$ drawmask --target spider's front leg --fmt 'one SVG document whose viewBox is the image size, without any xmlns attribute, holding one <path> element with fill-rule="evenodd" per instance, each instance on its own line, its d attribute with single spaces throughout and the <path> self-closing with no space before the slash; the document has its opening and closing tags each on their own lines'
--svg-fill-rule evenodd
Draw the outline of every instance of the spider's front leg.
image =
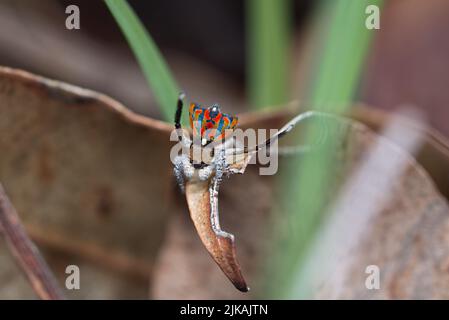
<svg viewBox="0 0 449 320">
<path fill-rule="evenodd" d="M 174 174 L 177 182 L 180 188 L 183 193 L 185 192 L 185 177 L 187 180 L 191 179 L 194 174 L 194 168 L 190 162 L 188 156 L 184 154 L 179 155 L 174 158 Z M 178 97 L 177 109 L 176 110 L 174 122 L 175 124 L 175 129 L 177 133 L 178 139 L 184 149 L 190 149 L 191 145 L 191 141 L 184 133 L 182 129 L 181 122 L 181 118 L 183 105 L 184 93 L 180 93 Z"/>
<path fill-rule="evenodd" d="M 214 160 L 215 172 L 214 181 L 217 187 L 216 188 L 215 192 L 218 193 L 218 189 L 220 184 L 221 184 L 224 174 L 229 175 L 228 167 L 226 161 L 225 147 L 218 149 Z"/>
<path fill-rule="evenodd" d="M 185 193 L 185 179 L 189 180 L 193 177 L 195 170 L 193 166 L 190 162 L 190 159 L 184 154 L 175 157 L 174 162 L 174 173 L 177 183 L 179 186 L 182 192 Z"/>
</svg>

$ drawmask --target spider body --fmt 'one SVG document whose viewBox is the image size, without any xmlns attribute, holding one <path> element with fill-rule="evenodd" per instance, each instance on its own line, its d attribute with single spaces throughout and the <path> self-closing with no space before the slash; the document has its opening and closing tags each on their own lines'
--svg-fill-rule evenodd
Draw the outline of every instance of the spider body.
<svg viewBox="0 0 449 320">
<path fill-rule="evenodd" d="M 221 112 L 219 105 L 215 104 L 208 108 L 204 108 L 192 102 L 189 109 L 189 115 L 190 125 L 193 131 L 193 139 L 200 139 L 202 145 L 207 145 L 214 141 L 217 142 L 222 141 L 225 139 L 227 131 L 234 129 L 238 122 L 238 118 Z"/>
<path fill-rule="evenodd" d="M 224 231 L 220 228 L 218 208 L 218 192 L 223 176 L 238 173 L 243 173 L 250 157 L 261 149 L 271 147 L 276 140 L 286 134 L 300 121 L 316 114 L 316 112 L 307 112 L 297 116 L 289 122 L 274 135 L 262 143 L 250 148 L 241 146 L 230 134 L 238 123 L 237 117 L 222 113 L 217 103 L 205 109 L 194 103 L 189 106 L 189 118 L 192 131 L 192 138 L 184 133 L 180 123 L 182 111 L 184 94 L 180 94 L 175 117 L 175 127 L 178 139 L 182 146 L 183 152 L 174 158 L 174 174 L 178 184 L 183 192 L 187 189 L 186 196 L 192 220 L 204 245 L 215 261 L 238 290 L 245 292 L 249 290 L 243 277 L 236 256 L 233 235 Z"/>
<path fill-rule="evenodd" d="M 298 122 L 315 115 L 323 115 L 315 111 L 309 111 L 298 115 L 289 122 L 274 135 L 263 142 L 251 148 L 245 147 L 240 147 L 238 143 L 233 139 L 227 139 L 232 131 L 236 126 L 238 121 L 237 117 L 222 113 L 217 103 L 207 108 L 202 107 L 198 104 L 192 103 L 189 109 L 189 118 L 192 131 L 192 141 L 182 130 L 180 121 L 182 113 L 184 94 L 180 94 L 178 100 L 177 108 L 175 116 L 175 128 L 177 132 L 178 139 L 184 148 L 190 151 L 177 156 L 174 160 L 174 173 L 177 181 L 182 191 L 184 191 L 185 180 L 196 179 L 204 181 L 214 177 L 216 181 L 215 185 L 218 188 L 223 176 L 238 172 L 238 170 L 233 170 L 231 167 L 236 155 L 246 155 L 253 154 L 264 148 L 270 147 L 275 141 L 289 132 L 295 127 Z M 198 158 L 197 154 L 209 156 Z"/>
<path fill-rule="evenodd" d="M 184 192 L 185 186 L 185 180 L 197 179 L 201 181 L 205 181 L 213 177 L 220 183 L 224 174 L 229 174 L 229 165 L 226 161 L 225 149 L 229 147 L 231 142 L 225 139 L 238 123 L 238 118 L 221 112 L 219 105 L 215 104 L 206 108 L 194 103 L 191 104 L 189 110 L 189 119 L 192 132 L 192 139 L 184 134 L 181 127 L 180 121 L 183 104 L 183 95 L 180 95 L 178 102 L 178 108 L 175 117 L 175 127 L 178 132 L 178 138 L 184 148 L 188 150 L 187 154 L 178 155 L 174 160 L 174 173 L 179 186 Z"/>
</svg>

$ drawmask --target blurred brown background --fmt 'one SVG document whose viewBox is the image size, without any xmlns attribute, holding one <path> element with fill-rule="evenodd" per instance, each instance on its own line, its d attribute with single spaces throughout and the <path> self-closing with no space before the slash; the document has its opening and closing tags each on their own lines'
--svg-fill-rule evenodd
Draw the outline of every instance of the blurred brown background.
<svg viewBox="0 0 449 320">
<path fill-rule="evenodd" d="M 71 110 L 72 116 L 82 118 L 80 128 L 87 132 L 82 141 L 91 141 L 90 128 L 111 121 L 112 125 L 104 130 L 90 147 L 99 152 L 90 158 L 82 159 L 75 169 L 96 171 L 89 166 L 99 159 L 108 162 L 111 154 L 116 155 L 116 162 L 99 175 L 107 186 L 124 177 L 111 175 L 118 166 L 135 188 L 122 188 L 123 195 L 92 183 L 93 194 L 83 191 L 89 213 L 95 212 L 80 222 L 80 238 L 98 235 L 101 241 L 113 239 L 111 247 L 122 249 L 119 253 L 111 251 L 112 260 L 102 259 L 103 251 L 87 251 L 86 256 L 92 256 L 108 267 L 97 269 L 68 253 L 61 258 L 61 253 L 45 252 L 47 258 L 63 280 L 63 267 L 69 261 L 91 269 L 84 285 L 90 290 L 84 297 L 146 297 L 148 261 L 153 264 L 163 239 L 167 220 L 166 211 L 186 213 L 183 200 L 179 195 L 173 196 L 175 188 L 173 181 L 165 181 L 162 187 L 159 181 L 148 181 L 156 176 L 170 175 L 170 164 L 166 161 L 167 147 L 165 137 L 149 135 L 143 139 L 142 128 L 133 128 L 100 111 L 98 117 L 93 120 L 78 111 Z M 136 112 L 159 119 L 160 115 L 150 90 L 122 34 L 102 1 L 12 0 L 0 0 L 0 65 L 10 66 L 108 94 Z M 449 0 L 386 0 L 381 16 L 381 30 L 377 31 L 363 77 L 357 100 L 374 108 L 394 110 L 404 105 L 412 105 L 423 110 L 432 125 L 449 138 L 449 58 Z M 130 2 L 164 54 L 178 82 L 191 99 L 207 104 L 218 102 L 231 114 L 250 110 L 246 91 L 245 5 L 243 1 L 235 0 L 194 1 L 170 0 L 147 1 L 131 0 Z M 294 1 L 294 19 L 291 52 L 291 98 L 300 98 L 307 75 L 304 57 L 313 40 L 309 24 L 316 1 Z M 44 209 L 34 216 L 28 196 L 35 189 L 33 180 L 25 186 L 30 189 L 28 194 L 17 187 L 19 214 L 47 223 Z M 118 215 L 119 209 L 108 215 L 97 214 L 105 198 L 113 200 L 114 208 L 120 207 L 120 194 L 133 204 L 130 216 Z M 81 30 L 66 30 L 65 25 L 65 7 L 70 4 L 79 5 L 81 13 Z M 149 198 L 157 200 L 159 189 L 177 209 L 139 207 L 133 203 L 148 203 Z M 224 187 L 223 202 L 232 209 L 240 208 L 235 203 L 232 189 Z M 123 239 L 116 238 L 115 231 L 126 222 L 131 230 L 137 230 L 146 237 L 139 238 L 132 232 L 122 234 Z M 104 146 L 111 132 L 120 132 L 126 136 L 118 142 L 112 138 L 110 144 Z M 161 157 L 155 160 L 148 147 L 160 143 Z M 123 252 L 137 255 L 130 265 L 123 263 Z M 116 271 L 127 275 L 127 281 L 112 283 Z M 138 172 L 124 169 L 128 163 L 139 164 L 144 176 Z M 60 203 L 65 215 L 80 212 L 75 204 L 66 211 L 65 203 Z M 49 200 L 42 208 L 58 213 L 59 207 Z M 195 272 L 195 262 L 183 269 L 185 278 L 190 280 L 189 266 Z M 103 238 L 96 228 L 105 222 L 107 235 Z M 69 231 L 73 221 L 59 216 Z M 110 285 L 95 291 L 95 281 Z M 46 237 L 38 232 L 33 235 L 44 244 Z M 176 270 L 161 275 L 170 279 L 163 284 L 169 283 Z M 157 161 L 151 172 L 144 168 L 152 161 Z M 210 278 L 222 280 L 222 273 L 210 274 Z M 36 152 L 37 161 L 31 164 L 41 164 L 40 152 Z M 54 166 L 70 172 L 70 168 L 63 168 L 63 162 Z M 186 241 L 178 235 L 175 240 L 184 245 Z M 83 154 L 84 146 L 77 146 L 79 154 Z M 247 184 L 239 180 L 241 184 L 241 189 L 247 189 Z M 209 268 L 218 272 L 210 260 Z M 59 144 L 63 145 L 68 140 L 64 137 Z M 136 196 L 135 190 L 146 190 Z M 63 242 L 57 236 L 52 242 Z M 130 269 L 136 270 L 130 275 L 125 273 Z M 114 271 L 108 270 L 111 265 L 116 265 Z M 75 189 L 83 189 L 81 182 Z M 118 154 L 117 150 L 130 152 Z M 208 256 L 203 251 L 199 257 Z M 13 289 L 16 281 L 9 284 Z"/>
<path fill-rule="evenodd" d="M 2 0 L 0 14 L 0 64 L 20 68 L 110 94 L 132 109 L 158 118 L 158 112 L 154 107 L 152 96 L 129 48 L 116 24 L 102 1 Z M 237 0 L 197 1 L 193 3 L 180 0 L 140 1 L 129 1 L 135 9 L 168 60 L 179 83 L 192 99 L 206 103 L 219 102 L 232 112 L 240 112 L 247 109 L 248 105 L 245 94 L 245 43 L 244 2 Z M 449 3 L 444 0 L 421 1 L 417 0 L 387 0 L 381 18 L 381 30 L 377 32 L 359 100 L 381 108 L 392 109 L 409 103 L 425 110 L 433 125 L 449 136 L 447 109 L 449 93 L 446 88 L 449 76 L 449 39 L 447 35 L 449 28 Z M 314 8 L 312 1 L 299 1 L 294 1 L 294 43 L 292 57 L 294 65 L 307 38 L 305 26 Z M 81 30 L 66 30 L 65 25 L 65 7 L 71 4 L 79 5 L 81 13 Z M 300 86 L 300 81 L 292 86 L 292 91 Z M 292 77 L 296 78 L 298 71 L 292 70 Z"/>
</svg>

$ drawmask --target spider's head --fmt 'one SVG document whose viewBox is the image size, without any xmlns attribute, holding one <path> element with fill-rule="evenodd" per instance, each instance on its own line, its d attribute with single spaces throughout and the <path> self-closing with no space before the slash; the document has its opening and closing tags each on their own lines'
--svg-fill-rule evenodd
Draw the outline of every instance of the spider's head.
<svg viewBox="0 0 449 320">
<path fill-rule="evenodd" d="M 207 108 L 207 112 L 208 112 L 210 118 L 214 119 L 220 114 L 221 114 L 220 106 L 216 103 Z"/>
<path fill-rule="evenodd" d="M 203 146 L 207 145 L 215 141 L 220 141 L 226 139 L 226 133 L 229 133 L 229 129 L 234 129 L 238 121 L 237 117 L 222 113 L 218 104 L 214 104 L 207 108 L 203 108 L 196 104 L 192 103 L 189 110 L 190 122 L 193 132 L 193 136 L 194 140 L 200 140 Z"/>
</svg>

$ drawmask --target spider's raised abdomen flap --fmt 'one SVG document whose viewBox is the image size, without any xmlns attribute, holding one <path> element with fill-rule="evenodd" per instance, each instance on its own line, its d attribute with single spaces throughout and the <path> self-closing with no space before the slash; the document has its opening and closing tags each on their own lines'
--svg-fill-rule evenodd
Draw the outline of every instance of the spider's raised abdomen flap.
<svg viewBox="0 0 449 320">
<path fill-rule="evenodd" d="M 208 108 L 204 108 L 197 104 L 191 103 L 189 110 L 190 125 L 193 131 L 193 139 L 199 139 L 202 141 L 204 138 L 206 142 L 216 141 L 220 141 L 226 138 L 227 134 L 226 130 L 231 130 L 235 128 L 238 122 L 238 118 L 221 112 L 218 105 L 213 105 Z"/>
</svg>

